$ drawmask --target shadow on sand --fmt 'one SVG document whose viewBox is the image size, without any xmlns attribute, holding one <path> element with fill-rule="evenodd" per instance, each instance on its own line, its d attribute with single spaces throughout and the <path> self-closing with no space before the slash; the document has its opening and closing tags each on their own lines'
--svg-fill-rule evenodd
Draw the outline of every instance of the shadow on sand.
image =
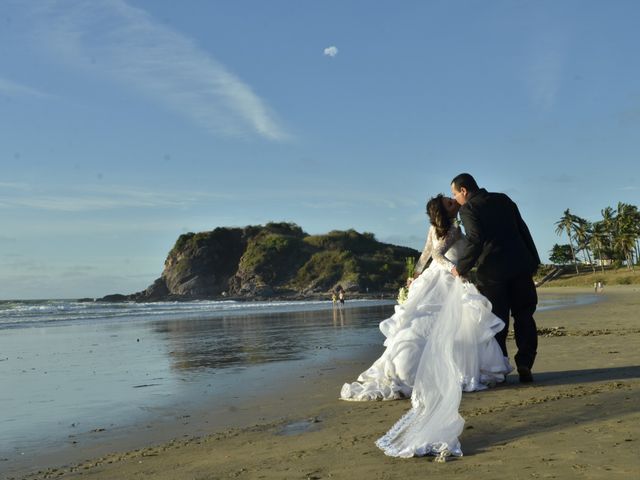
<svg viewBox="0 0 640 480">
<path fill-rule="evenodd" d="M 547 386 L 571 385 L 584 383 L 631 379 L 636 378 L 640 378 L 640 365 L 636 366 L 630 366 L 607 368 L 596 369 L 574 370 L 534 373 L 535 382 L 534 385 Z"/>
<path fill-rule="evenodd" d="M 480 453 L 496 445 L 500 445 L 530 436 L 559 430 L 577 425 L 603 421 L 640 411 L 640 404 L 637 400 L 637 390 L 629 383 L 618 383 L 618 381 L 640 379 L 640 366 L 628 366 L 623 367 L 547 372 L 535 374 L 535 384 L 523 386 L 512 383 L 505 387 L 505 394 L 510 388 L 529 389 L 532 398 L 506 406 L 491 414 L 491 419 L 480 416 L 467 418 L 467 426 L 491 421 L 490 427 L 465 430 L 461 439 L 464 446 L 465 455 L 472 455 Z M 570 386 L 559 393 L 557 390 L 541 391 L 535 387 L 552 387 L 555 386 Z M 505 418 L 504 426 L 500 427 L 499 418 Z M 561 407 L 555 402 L 562 402 Z M 583 401 L 575 401 L 579 397 Z"/>
</svg>

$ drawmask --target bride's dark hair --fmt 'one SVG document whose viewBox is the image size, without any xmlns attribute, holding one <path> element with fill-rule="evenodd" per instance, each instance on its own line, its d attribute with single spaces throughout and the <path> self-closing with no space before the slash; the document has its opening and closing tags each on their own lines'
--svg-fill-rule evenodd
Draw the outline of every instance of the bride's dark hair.
<svg viewBox="0 0 640 480">
<path fill-rule="evenodd" d="M 445 236 L 452 224 L 448 214 L 444 207 L 443 201 L 444 195 L 439 193 L 437 196 L 431 198 L 427 203 L 426 207 L 430 222 L 435 228 L 437 237 L 442 238 Z"/>
</svg>

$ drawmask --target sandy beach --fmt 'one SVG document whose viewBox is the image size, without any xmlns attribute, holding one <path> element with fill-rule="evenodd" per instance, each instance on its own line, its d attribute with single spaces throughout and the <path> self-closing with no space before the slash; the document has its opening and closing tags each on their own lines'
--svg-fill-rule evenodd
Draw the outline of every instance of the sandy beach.
<svg viewBox="0 0 640 480">
<path fill-rule="evenodd" d="M 195 438 L 186 428 L 182 437 L 173 441 L 125 452 L 122 445 L 113 445 L 112 451 L 122 451 L 94 458 L 90 449 L 82 452 L 88 460 L 58 468 L 46 468 L 22 478 L 159 479 L 343 479 L 363 478 L 378 479 L 419 478 L 433 474 L 442 479 L 453 478 L 633 478 L 640 469 L 640 286 L 607 287 L 598 303 L 541 312 L 536 315 L 540 336 L 539 354 L 534 370 L 535 384 L 519 385 L 516 374 L 509 376 L 507 384 L 490 390 L 463 395 L 461 412 L 466 421 L 461 441 L 465 457 L 438 464 L 427 458 L 399 459 L 386 457 L 373 443 L 409 408 L 409 401 L 362 403 L 342 402 L 337 399 L 342 382 L 354 380 L 382 350 L 368 352 L 356 360 L 337 360 L 331 368 L 315 369 L 297 377 L 288 391 L 279 393 L 269 401 L 243 404 L 245 426 L 210 432 Z M 541 288 L 540 296 L 573 292 L 592 293 L 588 289 Z M 511 338 L 509 346 L 512 355 L 516 349 Z M 44 463 L 56 464 L 54 457 Z"/>
</svg>

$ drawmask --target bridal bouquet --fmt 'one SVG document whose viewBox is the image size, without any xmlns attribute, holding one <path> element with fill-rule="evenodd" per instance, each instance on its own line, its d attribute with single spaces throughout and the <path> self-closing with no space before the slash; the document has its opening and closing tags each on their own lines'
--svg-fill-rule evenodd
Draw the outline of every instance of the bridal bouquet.
<svg viewBox="0 0 640 480">
<path fill-rule="evenodd" d="M 399 290 L 397 300 L 398 304 L 403 304 L 407 299 L 408 293 L 408 289 L 405 287 L 401 287 Z"/>
<path fill-rule="evenodd" d="M 406 301 L 408 294 L 408 290 L 409 280 L 413 278 L 415 270 L 415 259 L 412 257 L 407 257 L 405 260 L 405 272 L 407 276 L 407 285 L 400 288 L 398 294 L 397 300 L 398 304 L 402 304 Z"/>
</svg>

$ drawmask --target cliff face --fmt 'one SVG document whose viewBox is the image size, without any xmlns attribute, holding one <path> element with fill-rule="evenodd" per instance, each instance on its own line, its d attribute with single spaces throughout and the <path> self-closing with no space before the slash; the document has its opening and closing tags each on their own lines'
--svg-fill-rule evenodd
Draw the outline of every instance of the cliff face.
<svg viewBox="0 0 640 480">
<path fill-rule="evenodd" d="M 270 223 L 264 226 L 249 226 L 242 228 L 217 228 L 213 231 L 181 235 L 167 257 L 161 277 L 145 290 L 125 297 L 126 300 L 153 301 L 169 299 L 193 299 L 216 298 L 221 296 L 268 297 L 276 295 L 306 294 L 329 291 L 339 285 L 349 291 L 366 291 L 395 290 L 404 283 L 405 258 L 420 256 L 416 250 L 378 242 L 371 233 L 359 233 L 354 230 L 331 232 L 325 235 L 308 235 L 298 225 L 287 223 Z"/>
</svg>

